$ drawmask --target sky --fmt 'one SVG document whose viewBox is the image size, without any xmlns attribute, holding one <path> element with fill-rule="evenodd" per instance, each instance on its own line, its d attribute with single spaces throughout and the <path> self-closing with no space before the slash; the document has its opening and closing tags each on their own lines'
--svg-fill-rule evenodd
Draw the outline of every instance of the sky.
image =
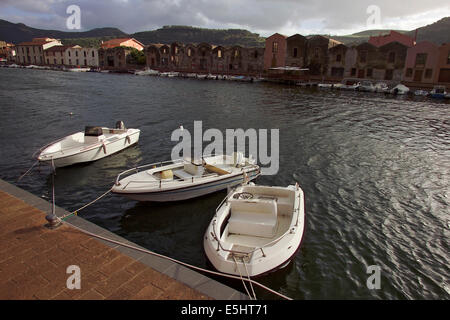
<svg viewBox="0 0 450 320">
<path fill-rule="evenodd" d="M 0 0 L 0 18 L 15 23 L 21 22 L 35 28 L 68 31 L 84 31 L 100 27 L 116 27 L 127 33 L 154 30 L 165 25 L 186 25 L 199 27 L 223 29 L 234 28 L 246 29 L 265 37 L 277 32 L 288 36 L 297 33 L 305 35 L 314 34 L 345 35 L 370 29 L 385 29 L 412 30 L 432 23 L 444 17 L 450 16 L 450 0 L 407 1 L 381 0 L 269 0 L 148 0 Z M 68 30 L 67 21 L 74 11 L 67 12 L 67 8 L 72 5 L 77 5 L 80 9 L 80 30 Z"/>
</svg>

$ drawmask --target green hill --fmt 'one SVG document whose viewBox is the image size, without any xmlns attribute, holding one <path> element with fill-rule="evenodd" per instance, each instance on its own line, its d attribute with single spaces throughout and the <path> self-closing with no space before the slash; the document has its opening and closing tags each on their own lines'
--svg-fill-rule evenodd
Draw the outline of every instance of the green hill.
<svg viewBox="0 0 450 320">
<path fill-rule="evenodd" d="M 13 23 L 0 19 L 0 39 L 17 44 L 18 43 L 31 40 L 36 37 L 48 37 L 60 39 L 93 38 L 116 37 L 125 37 L 129 35 L 116 28 L 98 28 L 83 32 L 69 32 L 54 30 L 46 30 L 29 27 L 22 23 Z"/>
<path fill-rule="evenodd" d="M 157 43 L 163 43 L 168 44 L 173 42 L 188 43 L 199 43 L 204 42 L 219 45 L 239 45 L 249 47 L 264 47 L 265 43 L 265 38 L 261 37 L 256 33 L 252 33 L 246 30 L 238 29 L 209 29 L 186 26 L 163 26 L 165 27 L 152 31 L 137 32 L 131 35 L 133 37 L 144 44 Z"/>
</svg>

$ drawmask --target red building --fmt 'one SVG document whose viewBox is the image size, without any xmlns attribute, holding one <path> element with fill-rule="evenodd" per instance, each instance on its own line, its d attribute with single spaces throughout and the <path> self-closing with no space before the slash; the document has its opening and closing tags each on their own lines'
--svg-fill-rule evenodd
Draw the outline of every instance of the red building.
<svg viewBox="0 0 450 320">
<path fill-rule="evenodd" d="M 370 37 L 368 42 L 373 45 L 377 47 L 380 47 L 389 43 L 394 42 L 398 42 L 408 47 L 413 47 L 415 44 L 415 39 L 404 34 L 394 31 L 391 30 L 389 34 L 377 36 L 372 36 Z"/>
<path fill-rule="evenodd" d="M 267 70 L 271 68 L 280 67 L 286 67 L 286 57 L 287 43 L 286 39 L 287 37 L 278 33 L 275 33 L 266 39 L 265 45 L 264 62 L 264 70 Z"/>
</svg>

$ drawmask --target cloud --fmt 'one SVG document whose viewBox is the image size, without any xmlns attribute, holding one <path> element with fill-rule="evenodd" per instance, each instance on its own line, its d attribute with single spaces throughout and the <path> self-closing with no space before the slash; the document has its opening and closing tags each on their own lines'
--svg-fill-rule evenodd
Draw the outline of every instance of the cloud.
<svg viewBox="0 0 450 320">
<path fill-rule="evenodd" d="M 370 0 L 342 0 L 338 1 L 316 0 L 228 0 L 224 1 L 210 0 L 100 0 L 93 1 L 82 0 L 1 0 L 0 5 L 0 18 L 16 22 L 23 22 L 37 28 L 65 29 L 66 9 L 71 4 L 80 5 L 83 31 L 98 27 L 117 27 L 126 32 L 132 32 L 150 30 L 166 25 L 188 25 L 212 28 L 244 28 L 266 36 L 278 31 L 287 34 L 300 33 L 304 34 L 317 33 L 343 34 L 367 29 L 368 7 L 374 5 L 380 9 L 380 28 L 412 29 L 435 21 L 450 14 L 450 6 L 447 0 L 411 1 L 407 3 L 399 1 L 385 0 L 378 1 Z"/>
</svg>

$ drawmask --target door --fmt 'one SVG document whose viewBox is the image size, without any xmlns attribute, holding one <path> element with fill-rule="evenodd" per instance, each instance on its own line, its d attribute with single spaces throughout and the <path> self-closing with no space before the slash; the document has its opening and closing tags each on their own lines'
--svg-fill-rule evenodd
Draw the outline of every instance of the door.
<svg viewBox="0 0 450 320">
<path fill-rule="evenodd" d="M 421 82 L 422 78 L 423 70 L 415 70 L 414 77 L 414 79 L 413 80 L 417 82 Z"/>
</svg>

